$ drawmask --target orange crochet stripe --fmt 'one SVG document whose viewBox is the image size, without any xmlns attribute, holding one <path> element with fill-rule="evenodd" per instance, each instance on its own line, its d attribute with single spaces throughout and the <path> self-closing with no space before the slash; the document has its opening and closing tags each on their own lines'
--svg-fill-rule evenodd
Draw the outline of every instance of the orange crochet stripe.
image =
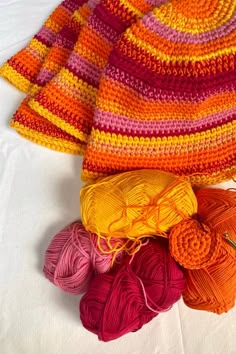
<svg viewBox="0 0 236 354">
<path fill-rule="evenodd" d="M 37 76 L 47 54 L 54 42 L 57 34 L 69 19 L 76 6 L 77 1 L 67 0 L 61 3 L 53 12 L 46 21 L 41 29 L 26 46 L 26 47 L 16 54 L 5 63 L 0 70 L 0 74 L 16 87 L 22 91 L 28 93 L 32 84 Z"/>
<path fill-rule="evenodd" d="M 22 135 L 27 139 L 54 150 L 75 154 L 82 154 L 85 148 L 84 144 L 75 138 L 71 136 L 41 117 L 38 113 L 32 110 L 28 105 L 28 100 L 24 100 L 15 114 L 11 123 L 11 127 L 15 128 L 18 133 Z M 45 84 L 49 80 L 55 75 L 66 62 L 77 37 L 86 18 L 83 18 L 82 13 L 85 16 L 89 16 L 91 9 L 86 4 L 76 9 L 73 14 L 63 26 L 61 30 L 58 34 L 43 63 L 38 62 L 41 66 L 33 85 L 29 82 L 26 83 L 31 86 L 28 98 L 33 97 Z M 61 16 L 60 21 L 64 20 Z M 77 2 L 78 4 L 83 2 Z"/>
<path fill-rule="evenodd" d="M 234 103 L 236 99 L 236 92 L 225 92 L 216 94 L 203 101 L 197 102 L 193 102 L 185 100 L 181 101 L 163 100 L 155 100 L 151 101 L 138 95 L 130 89 L 126 89 L 121 85 L 116 85 L 108 79 L 101 88 L 100 91 L 102 97 L 97 100 L 97 108 L 105 111 L 110 110 L 111 113 L 119 114 L 123 114 L 131 119 L 149 121 L 160 118 L 162 120 L 190 120 L 192 121 L 209 115 L 218 113 L 234 107 Z M 155 116 L 152 112 L 156 112 Z M 142 106 L 142 112 L 140 109 Z"/>
<path fill-rule="evenodd" d="M 173 0 L 155 9 L 128 28 L 122 35 L 110 54 L 109 62 L 101 77 L 92 129 L 83 164 L 83 178 L 94 179 L 100 175 L 104 176 L 129 170 L 146 168 L 163 170 L 179 175 L 191 176 L 192 180 L 200 184 L 226 180 L 236 172 L 236 110 L 235 106 L 236 38 L 235 22 L 236 18 L 236 1 L 218 2 L 214 5 L 209 1 L 200 4 L 179 0 Z M 186 11 L 182 12 L 185 7 L 190 11 L 195 5 L 199 7 L 200 17 L 185 16 Z M 211 16 L 200 19 L 205 10 Z"/>
<path fill-rule="evenodd" d="M 92 127 L 97 91 L 99 86 L 99 79 L 106 65 L 111 51 L 114 44 L 118 39 L 122 31 L 146 12 L 151 10 L 154 6 L 147 1 L 143 0 L 137 2 L 125 0 L 113 0 L 100 1 L 95 10 L 90 16 L 88 22 L 82 29 L 72 52 L 66 64 L 66 68 L 62 68 L 53 81 L 48 83 L 38 94 L 29 101 L 30 107 L 59 128 L 85 142 L 87 141 Z"/>
</svg>

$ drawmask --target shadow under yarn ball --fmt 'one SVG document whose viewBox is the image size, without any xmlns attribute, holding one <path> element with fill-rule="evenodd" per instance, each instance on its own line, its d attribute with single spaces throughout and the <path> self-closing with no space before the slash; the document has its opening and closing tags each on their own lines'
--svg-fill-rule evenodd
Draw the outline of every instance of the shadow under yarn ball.
<svg viewBox="0 0 236 354">
<path fill-rule="evenodd" d="M 174 303 L 180 298 L 185 286 L 185 280 L 183 272 L 171 257 L 168 250 L 168 241 L 164 239 L 151 239 L 132 257 L 127 257 L 123 265 L 106 274 L 97 275 L 91 282 L 88 292 L 82 298 L 80 304 L 80 314 L 81 320 L 85 328 L 98 335 L 98 338 L 103 341 L 108 341 L 113 340 L 129 332 L 136 331 L 151 320 L 161 312 L 169 310 Z"/>
</svg>

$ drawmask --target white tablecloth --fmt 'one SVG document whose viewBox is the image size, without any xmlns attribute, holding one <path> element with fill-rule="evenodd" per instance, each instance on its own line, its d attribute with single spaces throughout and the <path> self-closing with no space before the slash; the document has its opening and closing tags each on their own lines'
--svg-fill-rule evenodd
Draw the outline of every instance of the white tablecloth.
<svg viewBox="0 0 236 354">
<path fill-rule="evenodd" d="M 115 341 L 108 343 L 99 342 L 96 336 L 83 329 L 79 318 L 78 307 L 80 298 L 64 293 L 49 283 L 42 274 L 44 252 L 51 237 L 65 225 L 79 217 L 79 201 L 81 158 L 55 152 L 33 144 L 22 138 L 8 126 L 11 117 L 24 95 L 0 78 L 0 249 L 0 354 L 117 354 L 236 354 L 236 309 L 221 316 L 189 309 L 181 301 L 168 312 L 160 315 L 138 332 L 129 334 Z M 39 28 L 52 9 L 58 4 L 59 0 L 0 0 L 0 64 L 22 47 Z"/>
</svg>

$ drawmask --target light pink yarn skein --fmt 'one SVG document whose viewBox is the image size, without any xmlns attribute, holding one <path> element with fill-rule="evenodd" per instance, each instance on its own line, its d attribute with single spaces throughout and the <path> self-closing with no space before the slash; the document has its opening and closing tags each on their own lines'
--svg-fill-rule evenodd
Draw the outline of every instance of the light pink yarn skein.
<svg viewBox="0 0 236 354">
<path fill-rule="evenodd" d="M 54 236 L 45 254 L 45 261 L 43 270 L 46 278 L 66 292 L 74 294 L 80 294 L 86 291 L 91 280 L 94 275 L 100 273 L 105 273 L 111 269 L 113 260 L 113 254 L 102 254 L 96 245 L 96 236 L 86 231 L 80 221 L 76 221 L 65 228 Z M 118 255 L 118 261 L 121 256 L 122 255 Z"/>
</svg>

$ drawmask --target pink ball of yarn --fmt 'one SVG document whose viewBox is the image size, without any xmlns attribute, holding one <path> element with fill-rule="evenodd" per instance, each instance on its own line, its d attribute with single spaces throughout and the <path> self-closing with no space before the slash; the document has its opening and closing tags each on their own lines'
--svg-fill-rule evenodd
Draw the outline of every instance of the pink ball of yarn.
<svg viewBox="0 0 236 354">
<path fill-rule="evenodd" d="M 102 254 L 96 246 L 96 236 L 86 231 L 80 221 L 77 221 L 69 225 L 56 235 L 53 238 L 45 254 L 44 273 L 47 279 L 63 290 L 70 293 L 75 294 L 83 293 L 87 289 L 88 285 L 95 273 L 104 273 L 110 270 L 112 266 L 113 254 Z"/>
<path fill-rule="evenodd" d="M 179 299 L 185 287 L 185 280 L 183 272 L 171 257 L 168 250 L 168 241 L 164 239 L 150 240 L 143 248 L 131 258 L 127 258 L 122 266 L 106 274 L 97 275 L 91 282 L 88 292 L 82 298 L 80 304 L 80 314 L 81 320 L 85 328 L 98 335 L 98 338 L 103 341 L 108 341 L 113 340 L 131 331 L 136 331 L 158 314 L 159 312 L 166 311 Z"/>
</svg>

